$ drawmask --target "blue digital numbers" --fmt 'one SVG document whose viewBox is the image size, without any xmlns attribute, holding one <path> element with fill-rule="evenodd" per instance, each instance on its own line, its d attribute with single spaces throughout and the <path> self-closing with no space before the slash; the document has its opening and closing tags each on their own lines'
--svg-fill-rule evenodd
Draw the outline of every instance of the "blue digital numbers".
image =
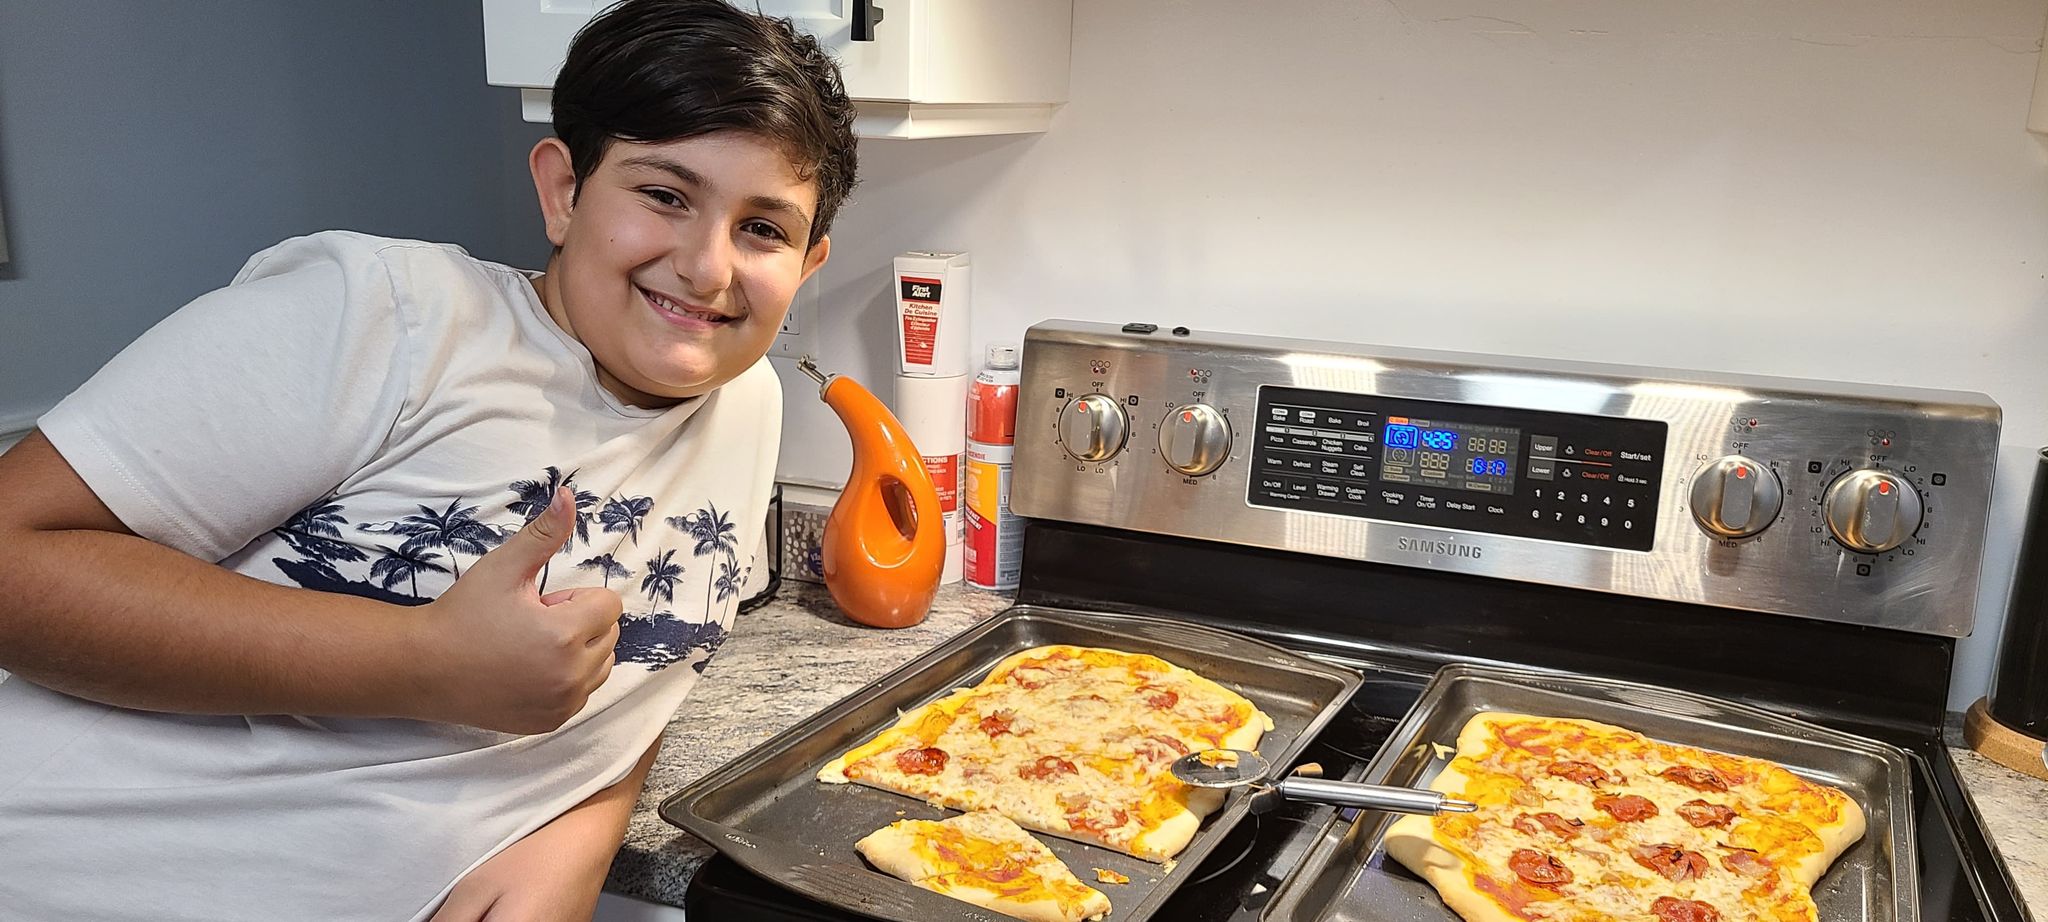
<svg viewBox="0 0 2048 922">
<path fill-rule="evenodd" d="M 1388 424 L 1385 429 L 1384 436 L 1385 447 L 1393 449 L 1413 449 L 1417 447 L 1419 431 L 1416 426 L 1401 424 Z"/>
<path fill-rule="evenodd" d="M 1494 476 L 1506 476 L 1509 469 L 1509 465 L 1507 459 L 1494 459 L 1490 462 L 1488 473 Z"/>
<path fill-rule="evenodd" d="M 1421 432 L 1420 437 L 1424 445 L 1433 450 L 1448 452 L 1455 450 L 1459 437 L 1458 433 L 1450 430 L 1438 429 L 1430 429 Z"/>
</svg>

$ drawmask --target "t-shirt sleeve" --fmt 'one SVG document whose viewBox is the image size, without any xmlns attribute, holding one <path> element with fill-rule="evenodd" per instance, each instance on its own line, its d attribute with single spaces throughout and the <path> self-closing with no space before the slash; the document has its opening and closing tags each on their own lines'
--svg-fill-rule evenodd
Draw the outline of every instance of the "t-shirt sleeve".
<svg viewBox="0 0 2048 922">
<path fill-rule="evenodd" d="M 101 500 L 136 534 L 204 559 L 220 560 L 336 488 L 375 457 L 404 407 L 408 373 L 406 329 L 386 266 L 371 243 L 352 235 L 321 234 L 288 241 L 254 256 L 229 286 L 198 298 L 153 327 L 37 422 L 40 429 Z"/>
</svg>

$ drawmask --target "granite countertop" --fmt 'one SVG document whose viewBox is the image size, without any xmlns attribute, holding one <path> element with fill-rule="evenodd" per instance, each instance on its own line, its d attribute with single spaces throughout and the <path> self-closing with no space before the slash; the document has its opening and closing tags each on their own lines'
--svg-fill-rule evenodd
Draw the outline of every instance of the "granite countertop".
<svg viewBox="0 0 2048 922">
<path fill-rule="evenodd" d="M 728 641 L 713 660 L 670 725 L 605 887 L 612 893 L 680 907 L 688 880 L 715 849 L 661 819 L 656 812 L 660 801 L 717 766 L 848 695 L 1011 603 L 1006 596 L 953 586 L 943 587 L 926 621 L 907 629 L 881 630 L 855 624 L 841 614 L 822 585 L 785 580 L 776 600 L 739 618 Z M 2048 907 L 2048 831 L 2038 820 L 2048 809 L 2048 782 L 2013 772 L 1967 749 L 1952 749 L 1957 771 L 2029 907 Z"/>
</svg>

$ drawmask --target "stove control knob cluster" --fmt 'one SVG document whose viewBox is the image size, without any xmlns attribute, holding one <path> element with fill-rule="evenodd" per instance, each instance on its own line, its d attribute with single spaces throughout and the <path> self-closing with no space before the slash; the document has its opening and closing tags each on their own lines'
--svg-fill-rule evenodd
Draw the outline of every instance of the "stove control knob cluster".
<svg viewBox="0 0 2048 922">
<path fill-rule="evenodd" d="M 1060 411 L 1058 426 L 1060 440 L 1066 452 L 1076 459 L 1087 462 L 1102 462 L 1115 456 L 1125 448 L 1129 426 L 1128 416 L 1114 398 L 1100 393 L 1076 397 Z"/>
<path fill-rule="evenodd" d="M 1167 464 L 1181 474 L 1192 477 L 1205 475 L 1214 471 L 1228 458 L 1232 442 L 1232 434 L 1227 420 L 1219 410 L 1207 404 L 1196 403 L 1174 408 L 1164 417 L 1159 428 L 1159 449 Z"/>
<path fill-rule="evenodd" d="M 1784 495 L 1781 483 L 1769 466 L 1744 456 L 1730 455 L 1711 461 L 1694 475 L 1690 496 L 1690 509 L 1698 525 L 1708 534 L 1718 538 L 1731 539 L 1753 536 L 1770 527 L 1782 509 Z"/>
<path fill-rule="evenodd" d="M 1921 498 L 1915 489 L 1900 476 L 1880 469 L 1859 469 L 1844 473 L 1829 486 L 1822 498 L 1822 511 L 1828 528 L 1836 540 L 1849 549 L 1862 553 L 1877 554 L 1899 547 L 1920 528 L 1924 510 Z"/>
</svg>

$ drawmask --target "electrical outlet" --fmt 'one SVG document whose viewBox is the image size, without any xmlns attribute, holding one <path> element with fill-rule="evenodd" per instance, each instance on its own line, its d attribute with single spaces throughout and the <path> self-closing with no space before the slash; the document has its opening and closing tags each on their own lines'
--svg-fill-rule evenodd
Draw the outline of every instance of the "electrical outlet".
<svg viewBox="0 0 2048 922">
<path fill-rule="evenodd" d="M 769 355 L 793 358 L 815 353 L 812 345 L 818 334 L 818 304 L 820 297 L 820 273 L 814 273 L 795 293 L 781 325 Z"/>
</svg>

